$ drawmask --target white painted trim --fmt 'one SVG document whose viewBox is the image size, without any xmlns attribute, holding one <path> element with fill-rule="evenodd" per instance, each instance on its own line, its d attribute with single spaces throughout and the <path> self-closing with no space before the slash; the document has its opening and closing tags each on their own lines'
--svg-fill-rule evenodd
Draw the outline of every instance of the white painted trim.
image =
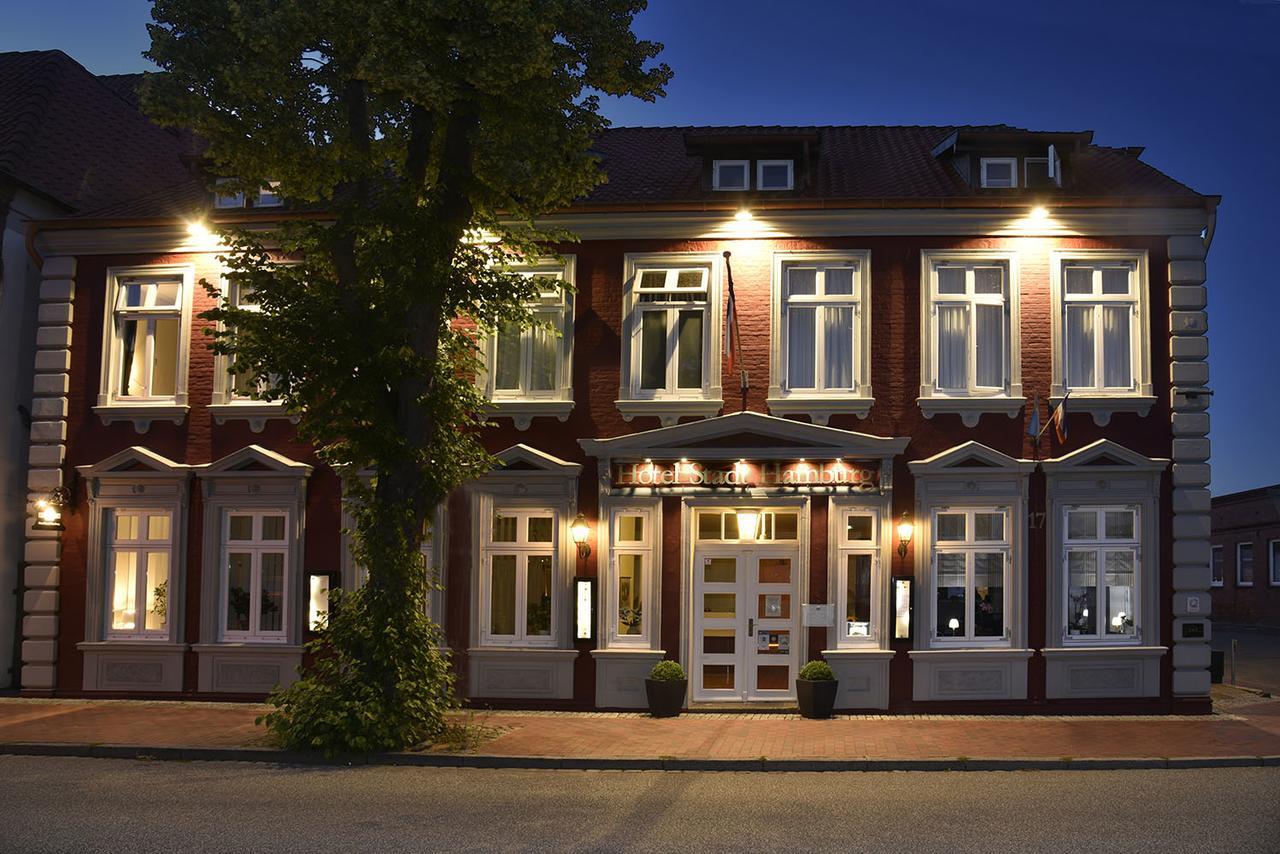
<svg viewBox="0 0 1280 854">
<path fill-rule="evenodd" d="M 662 506 L 661 498 L 619 498 L 601 500 L 597 527 L 599 536 L 597 540 L 601 556 L 597 563 L 600 576 L 600 608 L 603 618 L 597 643 L 601 649 L 613 651 L 654 650 L 660 642 L 661 610 Z M 642 633 L 635 636 L 620 635 L 617 608 L 619 579 L 617 558 L 618 552 L 644 555 L 643 567 L 647 577 L 641 580 L 644 587 L 642 599 Z M 615 539 L 618 515 L 639 515 L 644 519 L 645 535 L 640 543 L 620 543 Z"/>
<path fill-rule="evenodd" d="M 1018 157 L 979 157 L 980 187 L 986 189 L 1015 189 L 1019 187 L 1018 172 Z M 988 167 L 995 164 L 1008 164 L 1010 168 L 1010 184 L 989 184 L 988 173 Z"/>
<path fill-rule="evenodd" d="M 751 161 L 744 159 L 714 159 L 712 163 L 712 187 L 713 191 L 736 192 L 743 192 L 751 190 Z M 719 172 L 721 166 L 742 166 L 743 185 L 738 187 L 720 187 Z"/>
<path fill-rule="evenodd" d="M 1236 542 L 1236 584 L 1235 586 L 1239 588 L 1251 588 L 1256 584 L 1257 572 L 1256 549 L 1254 544 L 1251 540 L 1250 542 Z M 1246 582 L 1242 580 L 1241 565 L 1241 551 L 1247 546 L 1250 551 L 1250 565 L 1252 576 L 1252 580 Z"/>
<path fill-rule="evenodd" d="M 826 647 L 845 652 L 869 650 L 882 650 L 891 655 L 889 648 L 889 581 L 892 557 L 892 509 L 890 492 L 884 489 L 879 496 L 858 498 L 830 497 L 827 510 L 828 574 L 827 601 L 834 609 L 834 625 L 828 628 Z M 844 631 L 845 597 L 847 578 L 847 557 L 856 554 L 871 555 L 871 609 L 869 633 L 865 638 L 849 638 Z M 865 513 L 872 517 L 873 532 L 871 541 L 851 541 L 847 539 L 844 518 L 849 513 Z"/>
<path fill-rule="evenodd" d="M 758 191 L 767 192 L 787 191 L 795 189 L 795 163 L 794 159 L 763 159 L 756 162 L 756 187 Z M 787 168 L 787 182 L 785 186 L 776 186 L 766 187 L 763 180 L 764 166 L 778 166 L 784 164 Z"/>
</svg>

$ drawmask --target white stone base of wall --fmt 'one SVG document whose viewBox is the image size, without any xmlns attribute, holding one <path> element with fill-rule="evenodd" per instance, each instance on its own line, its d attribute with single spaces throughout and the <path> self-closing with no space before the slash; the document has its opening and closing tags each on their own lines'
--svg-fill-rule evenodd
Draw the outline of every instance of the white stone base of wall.
<svg viewBox="0 0 1280 854">
<path fill-rule="evenodd" d="M 1167 652 L 1166 647 L 1111 647 L 1107 648 L 1044 649 L 1042 653 L 1046 661 L 1046 698 L 1051 699 L 1069 699 L 1155 697 L 1160 695 L 1160 660 Z"/>
<path fill-rule="evenodd" d="M 824 650 L 821 655 L 831 667 L 838 682 L 838 691 L 835 703 L 836 709 L 887 709 L 889 696 L 889 663 L 895 654 L 892 650 L 860 650 L 845 649 L 841 650 Z"/>
<path fill-rule="evenodd" d="M 1025 700 L 1027 696 L 1027 663 L 1032 654 L 1030 649 L 994 649 L 990 650 L 915 650 L 908 653 L 913 662 L 913 701 Z"/>
<path fill-rule="evenodd" d="M 595 704 L 597 708 L 640 709 L 648 708 L 645 681 L 655 664 L 665 657 L 665 650 L 635 649 L 598 649 L 591 652 L 596 670 Z"/>
<path fill-rule="evenodd" d="M 577 650 L 542 649 L 468 648 L 469 698 L 521 699 L 572 699 L 574 662 L 578 655 Z"/>
<path fill-rule="evenodd" d="M 185 644 L 132 642 L 90 642 L 77 644 L 77 649 L 83 653 L 83 690 L 90 691 L 157 693 L 177 693 L 183 690 L 183 658 L 187 648 Z"/>
<path fill-rule="evenodd" d="M 277 687 L 287 687 L 298 680 L 297 668 L 301 665 L 303 649 L 299 646 L 232 644 L 197 644 L 192 647 L 198 654 L 198 690 L 202 692 L 225 693 L 266 693 Z"/>
</svg>

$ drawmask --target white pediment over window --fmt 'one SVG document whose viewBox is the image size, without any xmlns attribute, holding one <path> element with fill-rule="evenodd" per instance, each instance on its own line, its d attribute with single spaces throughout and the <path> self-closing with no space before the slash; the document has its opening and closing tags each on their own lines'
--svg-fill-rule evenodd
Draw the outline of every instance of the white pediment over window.
<svg viewBox="0 0 1280 854">
<path fill-rule="evenodd" d="M 890 457 L 903 453 L 910 438 L 889 438 L 797 421 L 756 412 L 739 412 L 693 422 L 658 428 L 607 439 L 580 439 L 579 443 L 587 454 L 598 457 L 662 457 L 697 456 L 710 459 L 750 456 L 760 458 L 791 458 L 799 455 L 843 457 Z"/>
<path fill-rule="evenodd" d="M 975 441 L 970 441 L 921 460 L 909 462 L 908 466 L 914 476 L 946 474 L 973 474 L 1009 472 L 1031 472 L 1037 464 L 1033 461 L 1014 458 Z"/>
<path fill-rule="evenodd" d="M 1059 457 L 1044 461 L 1043 467 L 1047 473 L 1061 473 L 1067 471 L 1096 471 L 1103 473 L 1110 471 L 1163 471 L 1170 463 L 1169 459 L 1147 457 L 1108 439 L 1100 439 L 1084 447 Z"/>
<path fill-rule="evenodd" d="M 155 452 L 140 446 L 131 446 L 112 455 L 93 465 L 78 466 L 77 470 L 84 479 L 90 479 L 113 476 L 127 478 L 142 476 L 152 477 L 161 476 L 176 476 L 186 474 L 192 467 L 185 464 L 175 462 Z"/>
<path fill-rule="evenodd" d="M 283 455 L 257 445 L 249 445 L 220 459 L 201 467 L 199 473 L 201 477 L 225 475 L 282 475 L 300 477 L 308 477 L 312 470 L 312 466 L 291 459 Z"/>
<path fill-rule="evenodd" d="M 510 472 L 521 471 L 540 472 L 566 476 L 576 476 L 581 470 L 580 464 L 564 460 L 551 454 L 522 443 L 507 448 L 494 455 L 502 465 L 496 471 Z"/>
</svg>

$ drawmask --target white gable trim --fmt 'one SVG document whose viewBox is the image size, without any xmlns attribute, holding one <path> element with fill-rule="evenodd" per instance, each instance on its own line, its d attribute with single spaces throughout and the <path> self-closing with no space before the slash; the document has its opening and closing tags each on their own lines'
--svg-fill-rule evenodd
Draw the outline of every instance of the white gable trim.
<svg viewBox="0 0 1280 854">
<path fill-rule="evenodd" d="M 1110 440 L 1103 438 L 1077 450 L 1059 457 L 1044 461 L 1042 465 L 1046 473 L 1053 474 L 1081 470 L 1086 473 L 1095 473 L 1101 476 L 1109 472 L 1117 473 L 1136 472 L 1153 472 L 1162 471 L 1168 467 L 1170 460 L 1163 458 L 1149 458 Z M 1103 457 L 1109 457 L 1117 461 L 1121 465 L 1091 466 L 1092 462 Z"/>
<path fill-rule="evenodd" d="M 517 463 L 523 463 L 534 466 L 538 471 L 564 476 L 577 476 L 583 467 L 577 463 L 567 461 L 520 442 L 499 452 L 495 456 L 504 467 Z M 502 472 L 503 468 L 495 468 L 495 472 Z"/>
<path fill-rule="evenodd" d="M 200 477 L 244 477 L 282 475 L 307 478 L 313 470 L 313 466 L 295 461 L 283 455 L 257 445 L 249 445 L 218 460 L 200 467 L 198 473 Z M 251 462 L 267 467 L 268 471 L 252 470 L 247 472 L 241 467 Z"/>
<path fill-rule="evenodd" d="M 140 477 L 173 476 L 184 475 L 194 467 L 184 464 L 175 462 L 142 446 L 132 446 L 114 454 L 95 464 L 78 466 L 77 470 L 85 480 L 107 477 L 115 477 L 125 479 L 135 479 Z M 149 471 L 124 468 L 134 464 L 146 466 Z"/>
<path fill-rule="evenodd" d="M 1036 463 L 1030 460 L 1016 459 L 975 441 L 969 441 L 922 460 L 909 462 L 908 467 L 914 476 L 930 475 L 963 474 L 971 476 L 975 474 L 1005 472 L 1027 473 L 1035 469 Z M 973 466 L 961 464 L 972 458 L 981 461 L 987 465 Z"/>
</svg>

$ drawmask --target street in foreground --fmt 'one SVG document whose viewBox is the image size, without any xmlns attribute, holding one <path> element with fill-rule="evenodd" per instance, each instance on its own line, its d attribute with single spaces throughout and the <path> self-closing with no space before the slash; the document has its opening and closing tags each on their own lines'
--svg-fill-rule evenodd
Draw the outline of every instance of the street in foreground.
<svg viewBox="0 0 1280 854">
<path fill-rule="evenodd" d="M 1280 768 L 1093 772 L 710 773 L 534 771 L 373 767 L 305 768 L 229 763 L 178 763 L 96 759 L 0 757 L 0 846 L 14 851 L 271 851 L 276 853 L 325 851 L 634 850 L 1028 851 L 1085 852 L 1169 851 L 1275 852 L 1280 841 Z"/>
</svg>

